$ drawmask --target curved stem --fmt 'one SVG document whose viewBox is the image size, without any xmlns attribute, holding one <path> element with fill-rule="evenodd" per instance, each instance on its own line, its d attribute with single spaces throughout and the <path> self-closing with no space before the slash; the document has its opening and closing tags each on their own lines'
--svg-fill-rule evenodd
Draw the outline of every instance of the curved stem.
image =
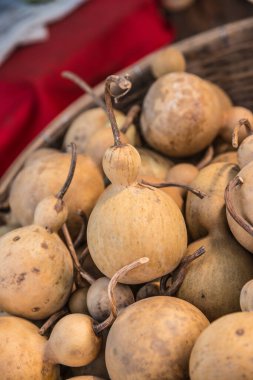
<svg viewBox="0 0 253 380">
<path fill-rule="evenodd" d="M 100 107 L 106 111 L 106 106 L 103 100 L 97 96 L 92 88 L 82 79 L 79 76 L 72 72 L 68 71 L 65 71 L 61 73 L 62 77 L 66 78 L 73 82 L 92 97 L 97 106 Z"/>
<path fill-rule="evenodd" d="M 77 249 L 81 244 L 85 235 L 86 230 L 87 226 L 87 217 L 85 213 L 81 210 L 80 211 L 79 209 L 78 214 L 81 218 L 82 223 L 81 226 L 80 230 L 76 239 L 74 243 L 74 248 Z"/>
<path fill-rule="evenodd" d="M 232 135 L 232 145 L 234 148 L 238 148 L 239 142 L 238 144 L 238 140 L 239 130 L 241 126 L 245 126 L 247 131 L 248 135 L 252 135 L 253 133 L 253 129 L 249 120 L 244 118 L 245 119 L 240 119 L 238 123 L 234 128 Z"/>
<path fill-rule="evenodd" d="M 141 108 L 139 105 L 133 105 L 130 109 L 127 114 L 124 122 L 120 129 L 121 132 L 125 134 L 126 133 L 128 129 L 131 125 L 138 114 L 140 112 Z"/>
<path fill-rule="evenodd" d="M 179 265 L 173 272 L 166 275 L 161 278 L 160 283 L 160 287 L 161 293 L 168 296 L 172 296 L 176 294 L 183 282 L 186 274 L 188 265 L 193 261 L 204 254 L 206 252 L 204 247 L 202 246 L 198 249 L 192 254 L 183 258 Z M 172 278 L 172 283 L 167 289 L 167 282 L 169 278 Z"/>
<path fill-rule="evenodd" d="M 233 190 L 236 186 L 244 184 L 243 183 L 243 181 L 241 177 L 237 176 L 232 180 L 230 181 L 225 190 L 225 201 L 226 207 L 229 213 L 234 220 L 247 232 L 252 236 L 253 236 L 253 226 L 247 222 L 244 218 L 239 215 L 234 208 L 231 194 Z"/>
<path fill-rule="evenodd" d="M 51 326 L 62 317 L 69 313 L 68 312 L 65 308 L 57 312 L 50 316 L 50 318 L 43 324 L 39 330 L 39 334 L 42 335 L 44 335 Z"/>
<path fill-rule="evenodd" d="M 208 165 L 212 160 L 214 155 L 214 149 L 212 145 L 210 145 L 207 149 L 202 159 L 197 163 L 196 167 L 199 169 L 201 169 Z"/>
<path fill-rule="evenodd" d="M 111 124 L 114 140 L 114 146 L 121 146 L 122 144 L 120 138 L 120 132 L 117 124 L 112 105 L 112 97 L 114 97 L 116 103 L 122 97 L 126 95 L 131 88 L 131 83 L 128 78 L 128 77 L 112 75 L 108 77 L 107 78 L 105 82 L 105 102 L 109 119 Z M 118 95 L 113 95 L 111 91 L 111 85 L 112 83 L 116 84 L 121 90 L 124 90 L 122 94 Z"/>
<path fill-rule="evenodd" d="M 80 264 L 79 260 L 74 247 L 72 240 L 67 227 L 66 223 L 64 223 L 63 227 L 62 225 L 62 230 L 70 253 L 75 267 L 78 272 L 82 278 L 86 280 L 90 285 L 94 283 L 96 281 L 95 280 L 90 274 L 83 270 L 83 269 Z"/>
<path fill-rule="evenodd" d="M 116 301 L 114 291 L 118 281 L 123 276 L 130 271 L 148 262 L 149 262 L 149 258 L 145 257 L 142 257 L 127 265 L 126 265 L 117 271 L 111 279 L 108 286 L 108 294 L 111 310 L 110 316 L 103 322 L 94 326 L 94 330 L 96 334 L 100 333 L 102 330 L 111 325 L 116 318 L 118 313 L 117 310 Z"/>
<path fill-rule="evenodd" d="M 182 184 L 168 182 L 156 183 L 151 183 L 144 180 L 141 180 L 141 184 L 157 188 L 170 187 L 179 187 L 191 192 L 200 198 L 203 199 L 206 195 L 205 193 L 197 189 L 193 188 L 190 186 Z"/>
<path fill-rule="evenodd" d="M 56 194 L 56 198 L 62 200 L 70 185 L 74 175 L 76 164 L 77 159 L 76 146 L 74 143 L 71 143 L 72 154 L 71 158 L 71 162 L 68 175 L 66 180 L 63 186 L 60 191 Z"/>
</svg>

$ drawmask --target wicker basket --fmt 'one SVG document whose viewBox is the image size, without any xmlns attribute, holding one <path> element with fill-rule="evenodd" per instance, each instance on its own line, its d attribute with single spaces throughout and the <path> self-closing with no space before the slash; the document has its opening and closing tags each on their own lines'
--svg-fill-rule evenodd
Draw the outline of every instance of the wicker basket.
<svg viewBox="0 0 253 380">
<path fill-rule="evenodd" d="M 244 106 L 253 110 L 253 17 L 245 20 L 228 24 L 226 25 L 184 40 L 173 45 L 184 53 L 187 63 L 187 71 L 193 73 L 210 80 L 219 85 L 229 94 L 236 105 Z M 65 110 L 56 117 L 18 157 L 0 180 L 0 201 L 3 205 L 8 198 L 8 192 L 13 179 L 17 174 L 25 161 L 31 152 L 41 147 L 51 146 L 52 147 L 60 147 L 63 137 L 71 122 L 84 110 L 90 108 L 94 105 L 88 95 L 84 95 L 74 102 Z M 123 71 L 130 74 L 134 84 L 133 88 L 128 96 L 117 107 L 126 112 L 132 103 L 141 103 L 148 88 L 154 79 L 151 74 L 149 69 L 151 61 L 155 53 L 153 53 Z M 104 85 L 102 83 L 95 87 L 95 91 L 99 96 L 103 96 Z"/>
</svg>

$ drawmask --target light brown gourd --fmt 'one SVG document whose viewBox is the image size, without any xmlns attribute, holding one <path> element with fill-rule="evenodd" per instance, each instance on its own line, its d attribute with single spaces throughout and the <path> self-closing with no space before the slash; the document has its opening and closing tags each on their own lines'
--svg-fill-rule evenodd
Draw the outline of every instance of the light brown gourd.
<svg viewBox="0 0 253 380">
<path fill-rule="evenodd" d="M 171 380 L 182 380 L 187 378 L 188 370 L 188 362 L 191 350 L 199 334 L 207 327 L 209 323 L 205 316 L 196 308 L 187 302 L 176 298 L 163 296 L 158 296 L 145 299 L 137 302 L 125 309 L 118 317 L 111 328 L 108 337 L 106 345 L 106 364 L 111 380 L 144 380 L 148 379 Z"/>
<path fill-rule="evenodd" d="M 190 379 L 193 380 L 221 380 L 242 380 L 240 379 L 251 380 L 253 376 L 252 345 L 253 333 L 253 313 L 245 312 L 240 312 L 227 315 L 214 322 L 204 330 L 198 338 L 193 348 L 190 359 Z"/>
<path fill-rule="evenodd" d="M 30 379 L 43 380 L 59 380 L 59 366 L 55 365 L 53 366 L 49 360 L 47 360 L 44 354 L 46 339 L 47 338 L 40 336 L 38 327 L 33 324 L 32 323 L 21 318 L 10 316 L 0 316 L 0 366 L 1 380 L 26 380 Z"/>
<path fill-rule="evenodd" d="M 30 225 L 33 221 L 35 208 L 40 201 L 46 197 L 57 193 L 66 179 L 69 167 L 70 158 L 70 154 L 60 153 L 52 155 L 46 155 L 42 161 L 36 160 L 28 166 L 23 168 L 14 180 L 11 188 L 9 201 L 12 212 L 21 225 Z M 69 211 L 69 222 L 73 229 L 79 230 L 80 226 L 80 217 L 76 214 L 80 209 L 84 214 L 89 215 L 98 197 L 104 189 L 103 179 L 96 166 L 89 157 L 82 155 L 78 155 L 74 177 L 68 192 L 65 197 L 65 201 Z"/>
<path fill-rule="evenodd" d="M 46 318 L 63 307 L 67 301 L 73 284 L 73 266 L 71 258 L 66 247 L 56 233 L 49 234 L 43 227 L 32 225 L 13 230 L 0 238 L 0 258 L 1 262 L 0 271 L 0 308 L 12 314 L 36 320 Z"/>
<path fill-rule="evenodd" d="M 160 152 L 172 157 L 187 157 L 199 152 L 209 145 L 218 133 L 222 122 L 222 110 L 219 104 L 219 98 L 212 86 L 204 80 L 192 74 L 181 72 L 183 73 L 171 73 L 163 76 L 153 83 L 148 92 L 144 100 L 141 118 L 141 127 L 144 137 L 148 144 Z"/>
<path fill-rule="evenodd" d="M 179 263 L 183 256 L 186 246 L 187 237 L 184 220 L 176 204 L 165 194 L 150 187 L 141 185 L 136 182 L 141 162 L 138 152 L 130 145 L 123 145 L 120 141 L 116 123 L 110 104 L 111 100 L 109 87 L 112 80 L 122 84 L 124 89 L 129 88 L 129 81 L 124 78 L 112 76 L 106 80 L 106 100 L 114 133 L 115 145 L 106 151 L 103 161 L 103 166 L 105 173 L 112 183 L 104 192 L 99 199 L 89 219 L 87 231 L 87 240 L 91 256 L 98 268 L 109 278 L 120 268 L 132 261 L 143 256 L 143 251 L 150 260 L 144 271 L 138 268 L 127 274 L 120 282 L 131 284 L 147 282 L 173 270 Z M 159 239 L 153 239 L 159 233 Z"/>
</svg>

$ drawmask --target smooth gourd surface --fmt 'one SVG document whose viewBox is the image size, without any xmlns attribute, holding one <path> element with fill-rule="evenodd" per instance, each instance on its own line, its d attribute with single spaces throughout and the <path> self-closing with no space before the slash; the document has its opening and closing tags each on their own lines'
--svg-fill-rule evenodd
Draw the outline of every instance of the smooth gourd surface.
<svg viewBox="0 0 253 380">
<path fill-rule="evenodd" d="M 110 278 L 114 275 L 116 271 L 133 261 L 144 256 L 150 259 L 149 263 L 142 267 L 136 268 L 124 276 L 119 282 L 134 284 L 150 281 L 171 271 L 179 264 L 185 252 L 187 243 L 187 234 L 184 220 L 178 207 L 173 200 L 161 191 L 136 184 L 128 187 L 111 185 L 105 191 L 99 199 L 89 219 L 87 234 L 88 245 L 92 258 L 100 271 Z"/>
</svg>

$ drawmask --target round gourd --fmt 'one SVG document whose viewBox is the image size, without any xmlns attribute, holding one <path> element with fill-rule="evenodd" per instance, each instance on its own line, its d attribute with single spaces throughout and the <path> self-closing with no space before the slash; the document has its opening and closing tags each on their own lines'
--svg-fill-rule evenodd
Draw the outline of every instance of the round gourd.
<svg viewBox="0 0 253 380">
<path fill-rule="evenodd" d="M 192 74 L 184 73 L 171 73 L 163 76 L 153 83 L 148 92 L 144 100 L 141 118 L 141 127 L 145 140 L 154 148 L 160 152 L 173 157 L 183 157 L 190 156 L 202 150 L 211 143 L 218 133 L 221 124 L 222 116 L 222 111 L 219 105 L 219 101 L 215 91 L 206 81 Z"/>
<path fill-rule="evenodd" d="M 0 308 L 9 313 L 36 320 L 46 318 L 63 307 L 67 301 L 73 284 L 73 264 L 69 253 L 66 247 L 56 233 L 48 233 L 43 227 L 32 225 L 13 230 L 0 238 L 0 258 L 1 262 L 0 271 Z"/>
<path fill-rule="evenodd" d="M 183 217 L 178 207 L 173 200 L 161 191 L 156 189 L 136 184 L 131 186 L 110 185 L 99 199 L 89 219 L 87 234 L 88 245 L 93 260 L 100 271 L 110 278 L 121 267 L 143 256 L 143 252 L 151 261 L 145 266 L 145 270 L 138 268 L 128 273 L 120 282 L 128 284 L 136 284 L 150 281 L 175 269 L 183 257 L 187 243 L 187 235 Z"/>
<path fill-rule="evenodd" d="M 227 315 L 214 322 L 203 331 L 197 340 L 193 348 L 190 359 L 190 379 L 193 380 L 223 380 L 251 380 L 253 376 L 252 343 L 253 337 L 253 313 L 244 312 Z"/>
<path fill-rule="evenodd" d="M 96 358 L 100 350 L 101 344 L 101 338 L 94 333 L 93 326 L 94 322 L 92 318 L 83 314 L 71 314 L 64 317 L 55 325 L 48 341 L 46 349 L 51 360 L 56 363 L 60 363 L 68 366 L 77 367 L 88 364 Z"/>
<path fill-rule="evenodd" d="M 209 323 L 205 316 L 196 308 L 190 304 L 177 298 L 158 296 L 139 301 L 122 311 L 111 328 L 108 337 L 106 345 L 106 364 L 111 380 L 144 380 L 148 379 L 171 380 L 182 380 L 187 378 L 188 370 L 188 362 L 191 350 L 199 334 L 207 327 Z"/>
</svg>

